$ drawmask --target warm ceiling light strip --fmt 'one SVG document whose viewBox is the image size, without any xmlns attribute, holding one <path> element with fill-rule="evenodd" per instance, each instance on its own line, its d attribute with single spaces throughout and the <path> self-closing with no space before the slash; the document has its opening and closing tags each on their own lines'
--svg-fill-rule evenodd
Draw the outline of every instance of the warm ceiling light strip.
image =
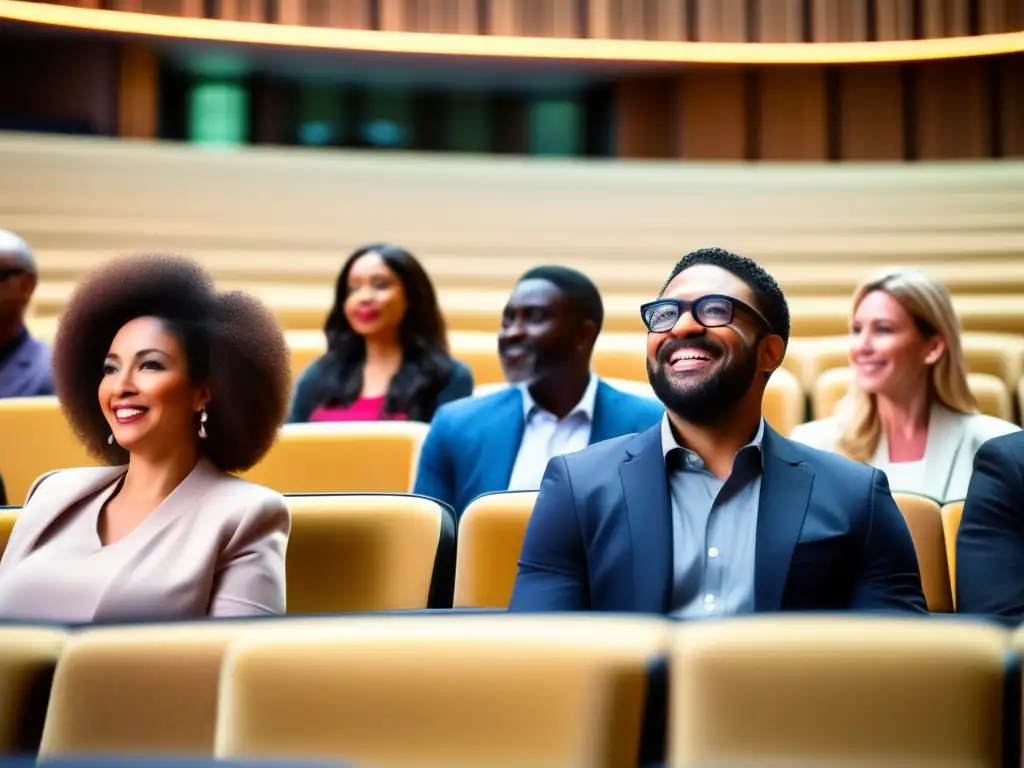
<svg viewBox="0 0 1024 768">
<path fill-rule="evenodd" d="M 546 38 L 367 31 L 201 19 L 101 10 L 19 0 L 0 0 L 0 19 L 110 33 L 258 45 L 368 52 L 472 57 L 652 63 L 773 65 L 778 64 L 842 64 L 923 61 L 997 55 L 1024 51 L 1024 32 L 919 40 L 847 43 L 714 43 Z"/>
</svg>

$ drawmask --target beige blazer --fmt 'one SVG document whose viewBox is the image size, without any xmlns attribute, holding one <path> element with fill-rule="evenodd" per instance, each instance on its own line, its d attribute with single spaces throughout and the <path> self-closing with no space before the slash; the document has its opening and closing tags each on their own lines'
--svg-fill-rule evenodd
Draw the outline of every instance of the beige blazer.
<svg viewBox="0 0 1024 768">
<path fill-rule="evenodd" d="M 25 615 L 57 621 L 120 621 L 284 614 L 286 608 L 285 555 L 291 520 L 284 498 L 278 493 L 225 473 L 203 458 L 181 484 L 128 536 L 104 548 L 96 530 L 97 511 L 127 467 L 79 468 L 45 474 L 32 485 L 24 508 L 20 511 L 0 564 L 0 617 Z"/>
<path fill-rule="evenodd" d="M 936 402 L 931 409 L 924 461 L 925 467 L 920 487 L 913 488 L 891 487 L 891 491 L 920 494 L 942 502 L 964 500 L 973 469 L 974 456 L 981 444 L 994 437 L 1018 431 L 1019 427 L 1013 423 L 983 414 L 965 414 L 953 411 Z M 828 418 L 805 423 L 797 426 L 790 435 L 791 439 L 822 450 L 834 452 L 843 428 L 843 421 L 836 415 Z M 888 473 L 891 466 L 887 437 L 883 434 L 870 465 Z"/>
</svg>

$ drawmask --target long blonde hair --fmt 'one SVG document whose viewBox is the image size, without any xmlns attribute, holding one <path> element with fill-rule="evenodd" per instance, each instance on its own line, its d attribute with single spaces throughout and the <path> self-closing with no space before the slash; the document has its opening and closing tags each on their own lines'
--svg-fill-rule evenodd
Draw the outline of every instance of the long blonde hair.
<svg viewBox="0 0 1024 768">
<path fill-rule="evenodd" d="M 931 367 L 930 398 L 957 412 L 974 413 L 978 411 L 977 402 L 970 390 L 967 379 L 967 368 L 961 343 L 961 329 L 948 291 L 938 279 L 922 270 L 896 267 L 877 273 L 858 286 L 853 296 L 853 312 L 870 292 L 881 291 L 891 296 L 911 315 L 918 327 L 927 335 L 939 335 L 945 343 L 945 351 Z M 876 396 L 859 390 L 854 379 L 839 408 L 847 415 L 838 445 L 839 452 L 856 461 L 868 461 L 873 457 L 881 437 L 882 429 L 877 409 Z"/>
</svg>

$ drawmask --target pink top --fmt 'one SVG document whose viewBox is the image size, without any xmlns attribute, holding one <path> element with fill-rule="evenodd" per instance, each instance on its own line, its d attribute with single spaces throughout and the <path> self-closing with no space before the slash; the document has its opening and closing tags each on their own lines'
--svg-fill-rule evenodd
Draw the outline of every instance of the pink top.
<svg viewBox="0 0 1024 768">
<path fill-rule="evenodd" d="M 388 420 L 406 420 L 407 416 L 403 414 L 392 414 L 386 417 L 382 415 L 385 400 L 384 396 L 369 398 L 363 396 L 347 407 L 317 407 L 310 416 L 309 421 L 314 422 L 337 421 L 365 421 Z"/>
</svg>

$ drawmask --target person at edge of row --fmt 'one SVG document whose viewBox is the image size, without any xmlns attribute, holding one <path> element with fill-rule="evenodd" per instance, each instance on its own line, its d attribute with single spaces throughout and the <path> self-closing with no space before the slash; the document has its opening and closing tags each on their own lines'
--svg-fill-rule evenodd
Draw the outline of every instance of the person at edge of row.
<svg viewBox="0 0 1024 768">
<path fill-rule="evenodd" d="M 716 247 L 688 253 L 676 265 L 658 298 L 640 308 L 648 333 L 647 368 L 652 387 L 668 410 L 660 423 L 640 434 L 613 439 L 549 461 L 526 533 L 510 605 L 510 611 L 569 611 L 588 610 L 666 614 L 692 618 L 789 610 L 842 610 L 927 613 L 913 540 L 880 470 L 785 439 L 764 422 L 762 401 L 767 381 L 783 360 L 790 332 L 789 307 L 776 281 L 756 262 Z"/>
<path fill-rule="evenodd" d="M 25 323 L 26 313 L 38 282 L 38 268 L 30 246 L 19 236 L 6 230 L 0 230 L 0 398 L 46 396 L 54 394 L 48 345 L 30 335 Z"/>
<path fill-rule="evenodd" d="M 1015 627 L 1024 619 L 1024 432 L 1019 431 L 986 441 L 975 455 L 974 470 L 966 496 L 956 540 L 955 573 L 956 608 L 958 613 L 973 614 L 1001 620 Z"/>
<path fill-rule="evenodd" d="M 292 520 L 282 495 L 228 474 L 251 467 L 270 449 L 286 411 L 290 380 L 285 337 L 267 308 L 242 292 L 217 293 L 210 275 L 194 262 L 172 257 L 144 256 L 115 261 L 85 276 L 68 301 L 53 346 L 54 381 L 62 409 L 83 444 L 107 466 L 57 470 L 35 480 L 0 561 L 0 617 L 70 623 L 274 615 L 286 612 L 285 553 Z"/>
<path fill-rule="evenodd" d="M 967 492 L 977 450 L 987 439 L 1019 431 L 1016 424 L 978 412 L 978 404 L 969 386 L 959 324 L 949 293 L 941 281 L 918 269 L 893 268 L 872 276 L 857 288 L 854 295 L 849 357 L 854 376 L 850 390 L 830 417 L 796 426 L 790 439 L 867 463 L 885 472 L 892 492 L 908 492 L 932 497 L 941 503 L 963 500 Z"/>
<path fill-rule="evenodd" d="M 406 420 L 430 422 L 438 406 L 473 394 L 474 380 L 468 367 L 449 356 L 445 321 L 430 278 L 417 260 L 405 250 L 390 244 L 372 244 L 357 249 L 344 264 L 336 282 L 335 301 L 324 326 L 328 352 L 311 363 L 298 378 L 287 422 Z"/>
<path fill-rule="evenodd" d="M 414 492 L 450 504 L 459 516 L 472 499 L 484 493 L 509 490 L 538 490 L 547 460 L 561 453 L 575 451 L 607 439 L 636 432 L 657 423 L 664 409 L 656 399 L 623 392 L 600 380 L 590 369 L 592 352 L 604 320 L 602 297 L 593 282 L 580 272 L 559 265 L 532 268 L 519 279 L 503 311 L 497 350 L 509 386 L 493 393 L 451 403 L 438 410 L 421 451 Z"/>
</svg>

